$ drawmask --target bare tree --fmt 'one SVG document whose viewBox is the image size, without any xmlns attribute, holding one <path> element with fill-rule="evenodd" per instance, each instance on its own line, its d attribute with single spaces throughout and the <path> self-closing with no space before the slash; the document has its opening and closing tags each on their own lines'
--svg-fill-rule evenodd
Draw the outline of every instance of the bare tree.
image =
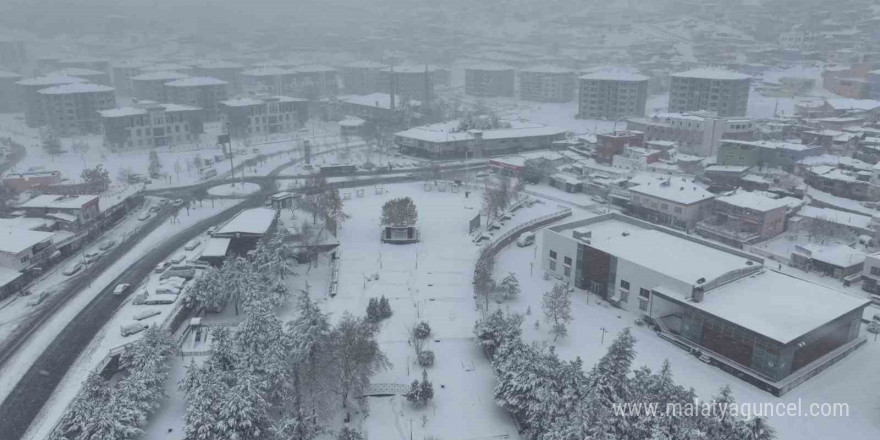
<svg viewBox="0 0 880 440">
<path fill-rule="evenodd" d="M 371 375 L 386 369 L 391 365 L 386 356 L 381 350 L 376 339 L 379 328 L 363 318 L 354 317 L 346 312 L 330 334 L 331 351 L 335 360 L 331 366 L 335 384 L 334 391 L 340 398 L 343 408 L 347 409 L 351 397 L 361 395 L 369 389 Z"/>
<path fill-rule="evenodd" d="M 571 312 L 571 295 L 566 285 L 558 283 L 551 289 L 543 295 L 542 306 L 546 322 L 554 324 L 550 332 L 554 334 L 554 342 L 558 337 L 567 335 L 567 324 L 571 322 L 573 318 Z"/>
</svg>

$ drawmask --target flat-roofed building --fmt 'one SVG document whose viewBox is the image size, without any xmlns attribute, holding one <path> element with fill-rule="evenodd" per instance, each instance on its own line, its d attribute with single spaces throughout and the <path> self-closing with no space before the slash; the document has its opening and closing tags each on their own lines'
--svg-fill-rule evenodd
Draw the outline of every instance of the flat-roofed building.
<svg viewBox="0 0 880 440">
<path fill-rule="evenodd" d="M 751 167 L 760 167 L 779 168 L 789 172 L 793 171 L 798 162 L 809 156 L 818 156 L 825 152 L 826 148 L 820 145 L 806 145 L 787 142 L 763 141 L 748 141 L 732 139 L 721 139 L 716 157 L 718 165 L 743 165 Z"/>
<path fill-rule="evenodd" d="M 405 120 L 407 115 L 418 111 L 421 105 L 421 101 L 396 97 L 393 103 L 391 95 L 384 93 L 372 93 L 367 95 L 356 95 L 340 97 L 338 101 L 341 112 L 346 115 L 356 116 L 372 123 L 385 126 L 399 127 Z"/>
<path fill-rule="evenodd" d="M 204 118 L 202 108 L 173 104 L 163 104 L 137 107 L 118 108 L 100 111 L 105 145 L 114 149 L 132 149 L 162 147 L 197 143 L 204 132 Z"/>
<path fill-rule="evenodd" d="M 639 217 L 655 223 L 687 231 L 691 231 L 697 223 L 709 214 L 714 196 L 691 179 L 670 176 L 668 177 L 656 177 L 629 189 L 631 196 L 631 212 Z"/>
<path fill-rule="evenodd" d="M 78 230 L 87 225 L 99 217 L 100 213 L 99 203 L 100 197 L 95 195 L 88 195 L 70 196 L 54 194 L 45 194 L 36 197 L 22 204 L 18 208 L 24 211 L 28 217 L 51 217 L 56 214 L 57 219 L 64 222 L 65 229 Z"/>
<path fill-rule="evenodd" d="M 577 86 L 577 78 L 574 70 L 555 66 L 539 66 L 519 70 L 519 76 L 520 98 L 527 101 L 548 102 L 570 102 L 574 97 Z"/>
<path fill-rule="evenodd" d="M 168 82 L 164 84 L 166 98 L 169 102 L 182 105 L 201 108 L 204 112 L 204 117 L 206 121 L 213 121 L 218 119 L 218 102 L 226 100 L 228 95 L 228 82 L 219 79 L 207 77 L 189 77 Z"/>
<path fill-rule="evenodd" d="M 54 86 L 77 83 L 86 83 L 87 81 L 83 79 L 64 75 L 49 75 L 23 79 L 17 82 L 21 96 L 24 102 L 25 116 L 25 122 L 30 127 L 40 127 L 47 124 L 43 100 L 38 91 Z"/>
<path fill-rule="evenodd" d="M 159 103 L 168 101 L 165 84 L 172 81 L 188 78 L 188 74 L 172 71 L 150 71 L 131 77 L 130 80 L 132 87 L 132 96 L 140 100 L 147 100 Z"/>
<path fill-rule="evenodd" d="M 224 81 L 228 84 L 228 94 L 235 95 L 242 92 L 241 76 L 241 72 L 245 70 L 244 66 L 235 62 L 216 60 L 210 60 L 197 63 L 193 67 L 194 76 L 217 78 Z"/>
<path fill-rule="evenodd" d="M 276 225 L 280 211 L 261 207 L 241 211 L 226 223 L 218 228 L 212 235 L 213 239 L 225 238 L 230 239 L 228 246 L 228 253 L 244 256 L 248 252 L 255 249 L 258 241 L 272 233 Z"/>
<path fill-rule="evenodd" d="M 512 67 L 497 63 L 482 63 L 467 66 L 464 70 L 465 74 L 465 93 L 470 96 L 487 97 L 513 97 L 515 93 L 515 71 Z"/>
<path fill-rule="evenodd" d="M 22 75 L 12 72 L 0 71 L 0 113 L 13 112 L 17 112 L 22 111 L 24 105 L 23 100 L 22 91 L 16 83 L 22 79 Z"/>
<path fill-rule="evenodd" d="M 110 64 L 108 60 L 94 57 L 66 57 L 58 59 L 55 63 L 56 69 L 77 68 L 86 69 L 110 73 Z"/>
<path fill-rule="evenodd" d="M 708 110 L 716 112 L 720 117 L 739 116 L 746 116 L 751 80 L 750 76 L 722 69 L 700 68 L 672 74 L 668 107 L 668 111 L 680 113 L 702 110 Z"/>
<path fill-rule="evenodd" d="M 797 386 L 865 343 L 865 338 L 859 335 L 862 314 L 869 302 L 825 286 L 768 269 L 760 257 L 618 214 L 605 215 L 545 228 L 541 245 L 541 265 L 546 272 L 629 312 L 644 316 L 657 327 L 662 337 L 706 354 L 712 363 L 773 394 L 781 395 Z"/>
<path fill-rule="evenodd" d="M 45 263 L 55 250 L 52 240 L 53 233 L 42 231 L 34 231 L 25 229 L 0 227 L 0 268 L 11 269 L 17 271 L 26 271 Z"/>
<path fill-rule="evenodd" d="M 45 188 L 62 182 L 63 179 L 60 171 L 54 170 L 49 171 L 34 171 L 18 173 L 8 173 L 3 178 L 3 183 L 9 187 L 13 192 L 20 193 L 35 189 Z"/>
<path fill-rule="evenodd" d="M 244 92 L 252 94 L 291 95 L 295 96 L 295 73 L 287 68 L 268 66 L 270 67 L 259 67 L 245 70 L 241 72 L 241 81 Z"/>
<path fill-rule="evenodd" d="M 76 67 L 68 67 L 48 73 L 45 75 L 54 76 L 68 76 L 80 78 L 93 83 L 108 86 L 113 86 L 109 72 Z"/>
<path fill-rule="evenodd" d="M 239 98 L 218 102 L 218 109 L 220 120 L 225 132 L 238 139 L 271 134 L 291 132 L 297 129 L 306 123 L 308 119 L 308 100 L 283 96 L 257 96 L 253 97 Z"/>
<path fill-rule="evenodd" d="M 752 140 L 757 139 L 758 125 L 752 119 L 719 117 L 716 113 L 709 111 L 696 111 L 687 113 L 659 113 L 646 117 L 631 118 L 627 119 L 627 128 L 643 132 L 646 141 L 667 141 L 676 142 L 679 146 L 679 151 L 683 153 L 706 157 L 714 156 L 720 143 L 721 139 Z"/>
<path fill-rule="evenodd" d="M 422 102 L 427 102 L 431 100 L 434 95 L 434 88 L 439 74 L 439 70 L 432 66 L 407 64 L 381 68 L 379 75 L 379 91 L 385 93 L 392 93 L 400 99 L 405 99 L 416 100 Z"/>
<path fill-rule="evenodd" d="M 149 65 L 148 61 L 136 60 L 126 60 L 112 64 L 111 69 L 114 89 L 115 88 L 119 96 L 132 97 L 133 89 L 131 78 L 142 73 L 141 69 Z"/>
<path fill-rule="evenodd" d="M 112 87 L 88 83 L 75 83 L 51 87 L 39 91 L 42 100 L 47 125 L 58 134 L 63 136 L 68 135 L 80 134 L 99 133 L 101 128 L 99 111 L 114 108 L 116 104 L 115 92 Z"/>
<path fill-rule="evenodd" d="M 459 121 L 448 121 L 440 123 L 416 127 L 395 133 L 395 144 L 402 153 L 434 158 L 464 158 L 466 153 L 471 157 L 516 153 L 521 151 L 550 148 L 553 142 L 564 139 L 567 133 L 564 129 L 547 125 L 521 121 L 505 121 L 508 127 L 494 129 L 458 131 Z"/>
<path fill-rule="evenodd" d="M 315 64 L 298 66 L 291 69 L 294 75 L 294 96 L 315 100 L 322 97 L 336 96 L 339 92 L 338 73 L 337 69 L 329 66 Z"/>
<path fill-rule="evenodd" d="M 788 206 L 786 200 L 774 199 L 760 192 L 752 192 L 738 191 L 731 195 L 716 197 L 712 209 L 706 219 L 697 224 L 696 231 L 699 235 L 739 248 L 770 239 L 780 234 L 784 231 Z"/>
<path fill-rule="evenodd" d="M 622 69 L 601 69 L 579 77 L 579 103 L 577 117 L 585 119 L 604 119 L 615 120 L 635 116 L 643 116 L 645 111 L 649 78 L 630 70 Z"/>
<path fill-rule="evenodd" d="M 388 66 L 382 63 L 371 61 L 361 61 L 348 64 L 341 67 L 341 74 L 344 92 L 347 94 L 364 95 L 378 92 L 380 88 L 380 70 Z"/>
</svg>

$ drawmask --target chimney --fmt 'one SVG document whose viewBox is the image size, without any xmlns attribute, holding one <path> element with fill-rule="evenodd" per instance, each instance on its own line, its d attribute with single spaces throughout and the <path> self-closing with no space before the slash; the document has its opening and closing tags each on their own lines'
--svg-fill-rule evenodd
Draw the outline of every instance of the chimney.
<svg viewBox="0 0 880 440">
<path fill-rule="evenodd" d="M 692 300 L 697 303 L 702 302 L 702 301 L 704 297 L 704 287 L 702 286 L 695 286 L 693 289 L 693 293 Z"/>
</svg>

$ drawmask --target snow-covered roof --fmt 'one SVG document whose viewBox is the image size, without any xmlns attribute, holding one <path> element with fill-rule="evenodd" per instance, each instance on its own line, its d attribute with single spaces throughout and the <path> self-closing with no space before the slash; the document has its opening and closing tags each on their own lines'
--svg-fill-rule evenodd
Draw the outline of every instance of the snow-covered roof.
<svg viewBox="0 0 880 440">
<path fill-rule="evenodd" d="M 13 79 L 20 78 L 23 76 L 17 73 L 5 71 L 0 71 L 0 78 L 4 78 Z"/>
<path fill-rule="evenodd" d="M 819 246 L 811 244 L 806 244 L 799 246 L 803 249 L 809 251 L 809 258 L 835 266 L 842 267 L 850 267 L 864 263 L 867 255 L 863 252 L 842 244 L 838 244 L 831 246 Z"/>
<path fill-rule="evenodd" d="M 185 74 L 177 72 L 169 71 L 153 71 L 149 72 L 143 73 L 142 74 L 131 77 L 130 80 L 135 81 L 168 81 L 186 78 L 190 75 Z"/>
<path fill-rule="evenodd" d="M 22 208 L 37 208 L 60 209 L 80 209 L 83 205 L 99 198 L 98 196 L 92 195 L 69 196 L 53 194 L 44 194 L 36 197 L 19 206 Z"/>
<path fill-rule="evenodd" d="M 336 68 L 329 66 L 317 64 L 312 64 L 306 65 L 297 66 L 291 69 L 292 72 L 297 73 L 317 73 L 336 72 L 337 70 Z"/>
<path fill-rule="evenodd" d="M 807 145 L 789 142 L 771 141 L 757 140 L 759 141 L 751 141 L 731 139 L 721 139 L 721 143 L 727 143 L 745 145 L 768 149 L 776 149 L 794 151 L 803 151 L 813 149 L 822 148 L 821 146 L 815 145 Z"/>
<path fill-rule="evenodd" d="M 47 228 L 51 228 L 56 222 L 52 220 L 36 217 L 17 217 L 13 218 L 0 218 L 0 228 L 21 229 L 33 230 Z"/>
<path fill-rule="evenodd" d="M 192 87 L 205 86 L 224 85 L 228 84 L 227 82 L 219 79 L 208 77 L 190 77 L 179 79 L 165 83 L 165 86 L 174 87 Z"/>
<path fill-rule="evenodd" d="M 575 176 L 564 173 L 556 173 L 551 176 L 552 179 L 574 185 L 579 184 L 584 182 L 580 180 Z"/>
<path fill-rule="evenodd" d="M 60 213 L 49 213 L 45 216 L 51 218 L 58 220 L 69 223 L 73 223 L 77 220 L 76 216 L 70 214 Z"/>
<path fill-rule="evenodd" d="M 625 68 L 610 68 L 604 68 L 594 69 L 590 72 L 580 76 L 580 79 L 585 80 L 616 81 L 625 81 L 629 82 L 644 81 L 648 81 L 649 77 L 639 74 L 636 70 Z"/>
<path fill-rule="evenodd" d="M 111 66 L 113 68 L 118 68 L 139 69 L 150 65 L 150 63 L 143 60 L 138 60 L 131 59 L 127 60 L 123 60 L 118 62 L 114 62 Z"/>
<path fill-rule="evenodd" d="M 356 61 L 358 62 L 353 62 L 345 65 L 344 67 L 355 68 L 380 69 L 388 66 L 380 62 L 369 61 Z"/>
<path fill-rule="evenodd" d="M 274 67 L 268 66 L 266 67 L 258 67 L 253 69 L 249 69 L 242 72 L 241 71 L 241 75 L 252 76 L 272 76 L 287 75 L 291 75 L 294 73 L 288 69 L 280 67 Z"/>
<path fill-rule="evenodd" d="M 18 81 L 16 84 L 27 86 L 51 86 L 75 83 L 82 83 L 88 81 L 84 79 L 67 75 L 46 75 L 37 77 L 29 78 Z"/>
<path fill-rule="evenodd" d="M 341 102 L 358 105 L 390 109 L 391 98 L 389 94 L 385 93 L 371 93 L 373 94 L 361 95 L 351 95 L 339 98 Z M 410 106 L 419 106 L 422 102 L 415 100 L 410 100 Z M 401 99 L 398 95 L 396 102 L 399 104 Z"/>
<path fill-rule="evenodd" d="M 704 170 L 707 172 L 729 172 L 742 173 L 750 169 L 750 166 L 740 165 L 711 165 Z"/>
<path fill-rule="evenodd" d="M 781 208 L 785 208 L 788 206 L 786 202 L 781 200 L 769 198 L 759 192 L 754 192 L 738 191 L 731 195 L 719 197 L 716 200 L 720 202 L 739 207 L 762 212 L 766 212 Z"/>
<path fill-rule="evenodd" d="M 181 64 L 173 63 L 160 63 L 142 67 L 140 70 L 144 72 L 170 71 L 191 70 L 191 66 Z"/>
<path fill-rule="evenodd" d="M 233 62 L 220 60 L 207 60 L 195 64 L 195 67 L 199 68 L 212 69 L 237 69 L 245 67 L 241 64 Z"/>
<path fill-rule="evenodd" d="M 423 73 L 427 70 L 429 73 L 438 70 L 436 66 L 427 65 L 419 64 L 400 64 L 402 65 L 388 66 L 381 69 L 382 71 L 389 72 L 393 70 L 396 73 Z"/>
<path fill-rule="evenodd" d="M 366 121 L 360 118 L 354 117 L 347 117 L 340 121 L 338 125 L 345 127 L 359 127 L 364 125 Z"/>
<path fill-rule="evenodd" d="M 102 75 L 106 75 L 106 72 L 103 72 L 95 70 L 82 68 L 72 67 L 65 68 L 46 74 L 47 75 L 65 75 L 69 76 L 80 77 Z"/>
<path fill-rule="evenodd" d="M 836 110 L 855 110 L 868 111 L 880 108 L 880 101 L 868 99 L 840 98 L 835 98 L 833 99 L 828 99 L 825 101 L 828 105 Z"/>
<path fill-rule="evenodd" d="M 699 68 L 676 73 L 671 76 L 682 78 L 693 78 L 719 80 L 743 80 L 750 79 L 751 76 L 724 69 L 710 68 Z"/>
<path fill-rule="evenodd" d="M 73 94 L 86 93 L 109 92 L 113 92 L 115 88 L 98 84 L 86 83 L 72 83 L 68 84 L 59 85 L 40 90 L 37 92 L 43 95 L 54 95 Z"/>
<path fill-rule="evenodd" d="M 761 273 L 745 277 L 706 292 L 701 302 L 688 301 L 676 293 L 660 287 L 655 290 L 665 295 L 686 301 L 688 305 L 784 344 L 788 343 L 821 326 L 847 313 L 865 306 L 869 301 L 851 296 L 831 288 L 770 270 L 765 270 Z"/>
<path fill-rule="evenodd" d="M 37 244 L 51 239 L 52 233 L 48 232 L 28 230 L 29 229 L 7 228 L 0 227 L 0 252 L 9 253 L 14 255 L 22 252 Z"/>
<path fill-rule="evenodd" d="M 458 125 L 458 121 L 450 121 L 441 123 L 411 128 L 394 134 L 398 136 L 435 143 L 454 142 L 473 139 L 473 135 L 467 132 L 453 131 Z M 564 134 L 566 130 L 553 126 L 521 121 L 507 121 L 512 127 L 506 128 L 481 130 L 483 139 L 488 140 L 543 136 L 552 136 Z"/>
<path fill-rule="evenodd" d="M 21 272 L 8 268 L 0 266 L 0 287 L 5 286 L 23 276 Z"/>
<path fill-rule="evenodd" d="M 470 63 L 465 66 L 464 70 L 487 71 L 511 71 L 515 68 L 502 63 L 486 61 L 487 62 L 476 62 Z"/>
<path fill-rule="evenodd" d="M 692 181 L 681 177 L 669 177 L 662 180 L 658 180 L 652 181 L 630 188 L 630 191 L 686 205 L 714 198 L 713 194 L 698 185 Z"/>
<path fill-rule="evenodd" d="M 236 98 L 229 100 L 219 101 L 219 103 L 229 107 L 242 107 L 259 105 L 263 105 L 269 102 L 305 102 L 305 99 L 295 98 L 277 95 L 279 96 L 249 97 Z"/>
<path fill-rule="evenodd" d="M 267 208 L 254 208 L 240 212 L 222 227 L 214 233 L 214 236 L 221 237 L 224 235 L 247 234 L 265 234 L 273 224 L 276 214 L 275 210 Z"/>
<path fill-rule="evenodd" d="M 570 69 L 558 66 L 548 65 L 541 65 L 528 68 L 521 69 L 521 73 L 534 73 L 557 74 L 571 74 L 575 72 Z"/>
<path fill-rule="evenodd" d="M 863 229 L 868 229 L 871 222 L 871 216 L 863 215 L 827 208 L 821 208 L 813 206 L 805 206 L 797 213 L 802 217 L 818 219 L 845 226 Z"/>
<path fill-rule="evenodd" d="M 201 257 L 225 257 L 227 253 L 231 239 L 229 238 L 210 238 L 207 242 L 201 254 Z"/>
</svg>

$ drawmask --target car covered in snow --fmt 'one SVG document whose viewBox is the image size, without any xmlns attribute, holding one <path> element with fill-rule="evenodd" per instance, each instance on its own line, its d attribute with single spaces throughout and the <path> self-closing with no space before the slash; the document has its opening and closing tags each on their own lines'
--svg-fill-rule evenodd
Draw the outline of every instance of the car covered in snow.
<svg viewBox="0 0 880 440">
<path fill-rule="evenodd" d="M 144 221 L 148 220 L 151 216 L 151 211 L 148 210 L 143 212 L 138 216 L 138 220 L 143 221 Z"/>
<path fill-rule="evenodd" d="M 42 292 L 36 297 L 27 302 L 27 305 L 31 307 L 35 307 L 43 303 L 49 297 L 55 292 L 48 290 Z"/>
<path fill-rule="evenodd" d="M 123 294 L 127 291 L 130 286 L 130 284 L 125 283 L 121 283 L 116 286 L 113 291 L 113 294 L 118 296 Z"/>
<path fill-rule="evenodd" d="M 171 264 L 178 264 L 182 262 L 186 259 L 186 254 L 182 253 L 180 253 L 171 257 L 171 259 L 169 260 Z"/>
<path fill-rule="evenodd" d="M 79 272 L 83 267 L 83 263 L 79 262 L 74 262 L 65 268 L 62 272 L 63 275 L 67 276 L 71 276 Z"/>
<path fill-rule="evenodd" d="M 112 239 L 108 239 L 103 242 L 99 245 L 99 249 L 102 251 L 106 251 L 110 249 L 116 245 L 116 240 Z"/>
<path fill-rule="evenodd" d="M 193 239 L 186 244 L 184 248 L 185 250 L 190 251 L 196 249 L 201 243 L 202 242 L 198 239 Z"/>
<path fill-rule="evenodd" d="M 84 261 L 88 264 L 94 262 L 98 260 L 102 257 L 102 253 L 99 251 L 92 251 L 85 253 L 83 256 Z"/>
</svg>

